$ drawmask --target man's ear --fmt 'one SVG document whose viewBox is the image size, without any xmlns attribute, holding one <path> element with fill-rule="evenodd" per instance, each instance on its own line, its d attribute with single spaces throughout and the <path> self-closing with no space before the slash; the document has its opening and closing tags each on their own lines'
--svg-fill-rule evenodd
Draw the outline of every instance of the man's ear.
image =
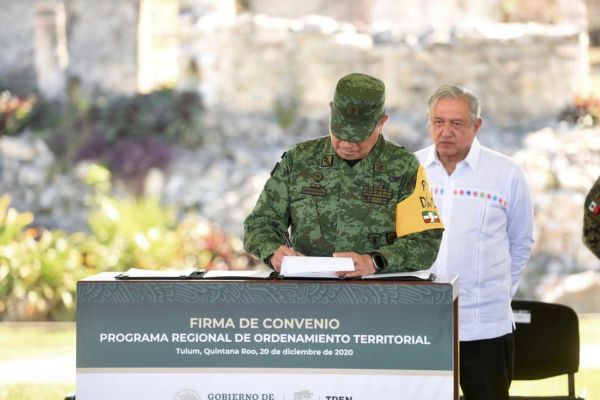
<svg viewBox="0 0 600 400">
<path fill-rule="evenodd" d="M 478 118 L 474 125 L 474 135 L 475 137 L 478 133 L 483 123 L 483 119 L 482 118 Z"/>
<path fill-rule="evenodd" d="M 378 124 L 380 127 L 380 129 L 383 129 L 383 127 L 387 121 L 389 117 L 389 115 L 384 113 L 380 119 L 380 122 L 379 120 Z"/>
</svg>

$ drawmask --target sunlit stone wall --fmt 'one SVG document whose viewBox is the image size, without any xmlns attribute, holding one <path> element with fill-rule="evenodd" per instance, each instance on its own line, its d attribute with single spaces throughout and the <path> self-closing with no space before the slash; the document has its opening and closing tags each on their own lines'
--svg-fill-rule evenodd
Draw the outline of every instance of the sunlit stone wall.
<svg viewBox="0 0 600 400">
<path fill-rule="evenodd" d="M 525 126 L 534 121 L 555 117 L 587 88 L 587 58 L 580 33 L 571 26 L 563 25 L 500 24 L 466 25 L 445 30 L 427 32 L 419 36 L 399 35 L 393 30 L 359 32 L 355 26 L 324 17 L 307 17 L 300 19 L 287 19 L 248 14 L 239 17 L 232 23 L 224 24 L 211 31 L 203 31 L 201 23 L 197 24 L 195 46 L 188 46 L 186 56 L 200 66 L 201 86 L 209 106 L 237 112 L 271 113 L 283 107 L 293 107 L 298 114 L 313 116 L 326 115 L 335 84 L 342 75 L 355 71 L 370 73 L 382 79 L 387 85 L 387 105 L 389 109 L 410 115 L 422 115 L 428 96 L 442 83 L 456 83 L 465 85 L 479 95 L 486 115 L 500 126 Z"/>
</svg>

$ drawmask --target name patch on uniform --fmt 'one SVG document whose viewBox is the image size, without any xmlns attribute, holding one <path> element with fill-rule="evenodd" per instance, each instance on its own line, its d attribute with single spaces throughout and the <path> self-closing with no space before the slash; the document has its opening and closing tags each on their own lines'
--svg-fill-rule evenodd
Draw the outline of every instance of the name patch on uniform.
<svg viewBox="0 0 600 400">
<path fill-rule="evenodd" d="M 326 189 L 320 186 L 316 185 L 312 185 L 310 186 L 304 187 L 301 189 L 301 193 L 314 196 L 318 196 L 322 197 L 326 195 Z"/>
<path fill-rule="evenodd" d="M 600 204 L 593 200 L 591 200 L 588 205 L 587 208 L 593 215 L 597 215 L 600 214 Z"/>
<path fill-rule="evenodd" d="M 392 191 L 388 188 L 382 185 L 374 185 L 363 188 L 363 196 L 366 202 L 369 203 L 382 205 L 386 205 L 392 197 Z"/>
</svg>

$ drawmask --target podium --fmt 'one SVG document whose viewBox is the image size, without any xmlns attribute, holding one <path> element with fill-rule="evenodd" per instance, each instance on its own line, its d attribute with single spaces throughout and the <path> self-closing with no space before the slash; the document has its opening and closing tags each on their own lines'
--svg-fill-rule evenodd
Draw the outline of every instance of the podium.
<svg viewBox="0 0 600 400">
<path fill-rule="evenodd" d="M 102 273 L 77 282 L 77 337 L 76 386 L 77 400 L 124 399 L 226 400 L 337 400 L 458 399 L 458 279 L 439 278 L 431 282 L 374 280 L 117 280 L 114 273 Z"/>
</svg>

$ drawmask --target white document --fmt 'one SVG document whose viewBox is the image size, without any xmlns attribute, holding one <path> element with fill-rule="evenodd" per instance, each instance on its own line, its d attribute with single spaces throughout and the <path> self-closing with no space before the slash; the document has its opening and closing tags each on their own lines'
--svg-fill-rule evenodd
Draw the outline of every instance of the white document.
<svg viewBox="0 0 600 400">
<path fill-rule="evenodd" d="M 297 256 L 284 256 L 283 259 L 280 275 L 287 277 L 325 278 L 337 278 L 336 272 L 341 271 L 353 271 L 355 270 L 352 258 L 346 257 L 319 257 Z"/>
<path fill-rule="evenodd" d="M 131 268 L 121 274 L 120 278 L 131 279 L 174 279 L 186 277 L 191 276 L 197 270 L 193 268 L 178 270 L 168 269 L 170 270 L 151 270 L 136 268 Z"/>
<path fill-rule="evenodd" d="M 205 272 L 203 276 L 204 279 L 269 279 L 274 272 L 271 270 L 210 270 Z"/>
<path fill-rule="evenodd" d="M 433 281 L 435 278 L 435 274 L 431 273 L 430 270 L 424 270 L 422 271 L 416 271 L 393 273 L 387 273 L 368 275 L 362 277 L 362 279 L 369 279 L 380 280 L 387 279 L 408 280 L 412 280 Z"/>
</svg>

